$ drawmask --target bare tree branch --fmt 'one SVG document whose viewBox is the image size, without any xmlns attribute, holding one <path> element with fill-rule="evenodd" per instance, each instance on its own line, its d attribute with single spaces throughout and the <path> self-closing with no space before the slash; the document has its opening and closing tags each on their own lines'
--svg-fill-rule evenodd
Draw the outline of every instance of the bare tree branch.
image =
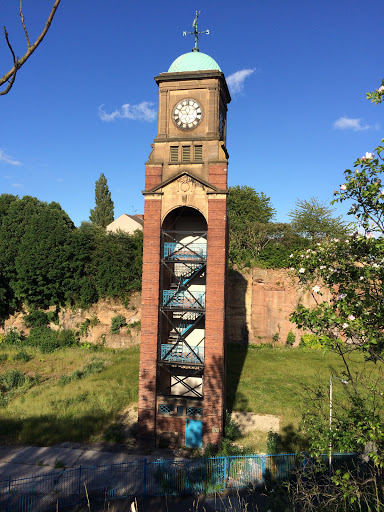
<svg viewBox="0 0 384 512">
<path fill-rule="evenodd" d="M 8 81 L 8 86 L 4 91 L 0 92 L 0 96 L 8 93 L 12 87 L 18 70 L 23 65 L 36 49 L 43 40 L 48 31 L 54 16 L 61 0 L 56 0 L 43 30 L 36 40 L 33 45 L 31 45 L 22 10 L 22 0 L 20 0 L 20 16 L 27 42 L 28 49 L 24 56 L 20 59 L 15 56 L 11 45 L 8 38 L 8 34 L 5 27 L 4 28 L 6 41 L 13 57 L 13 66 L 10 71 L 0 78 L 0 87 Z"/>
<path fill-rule="evenodd" d="M 7 87 L 4 91 L 0 92 L 0 95 L 4 95 L 8 93 L 12 87 L 16 77 L 17 69 L 16 65 L 17 61 L 17 59 L 15 55 L 12 47 L 9 41 L 8 34 L 6 30 L 6 27 L 4 27 L 5 38 L 8 46 L 12 54 L 15 70 L 15 71 L 12 77 L 9 81 L 9 83 Z"/>
<path fill-rule="evenodd" d="M 22 10 L 22 0 L 20 0 L 20 16 L 23 28 L 26 36 L 28 49 L 30 49 L 31 46 L 28 33 L 26 27 L 24 17 Z"/>
</svg>

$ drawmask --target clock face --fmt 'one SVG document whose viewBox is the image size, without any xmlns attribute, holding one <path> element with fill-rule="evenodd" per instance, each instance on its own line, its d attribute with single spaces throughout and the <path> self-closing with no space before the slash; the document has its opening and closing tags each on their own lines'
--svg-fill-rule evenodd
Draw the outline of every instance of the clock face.
<svg viewBox="0 0 384 512">
<path fill-rule="evenodd" d="M 200 122 L 202 118 L 202 109 L 198 102 L 192 99 L 184 99 L 177 103 L 173 110 L 172 116 L 174 122 L 178 128 L 185 130 L 189 130 L 195 128 Z"/>
</svg>

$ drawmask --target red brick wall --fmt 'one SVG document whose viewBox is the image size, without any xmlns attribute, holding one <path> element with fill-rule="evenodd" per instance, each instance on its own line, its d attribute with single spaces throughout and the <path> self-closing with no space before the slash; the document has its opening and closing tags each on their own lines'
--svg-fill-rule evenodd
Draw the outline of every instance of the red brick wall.
<svg viewBox="0 0 384 512">
<path fill-rule="evenodd" d="M 162 167 L 160 166 L 156 167 L 150 166 L 146 166 L 145 175 L 145 190 L 149 190 L 161 183 L 162 179 Z"/>
<path fill-rule="evenodd" d="M 209 182 L 213 185 L 221 189 L 227 189 L 227 163 L 222 164 L 213 164 L 209 165 Z"/>
<path fill-rule="evenodd" d="M 206 308 L 205 343 L 204 397 L 203 412 L 203 444 L 216 443 L 221 439 L 223 432 L 223 423 L 225 381 L 224 370 L 225 361 L 224 344 L 225 309 L 225 286 L 227 245 L 226 228 L 227 221 L 226 212 L 226 199 L 208 199 L 208 236 L 207 259 Z"/>
<path fill-rule="evenodd" d="M 140 350 L 139 398 L 138 412 L 139 430 L 139 436 L 154 440 L 155 430 L 156 404 L 156 370 L 159 290 L 160 250 L 161 204 L 161 199 L 151 199 L 147 197 L 145 201 L 145 220 L 144 225 L 142 291 L 142 316 Z"/>
</svg>

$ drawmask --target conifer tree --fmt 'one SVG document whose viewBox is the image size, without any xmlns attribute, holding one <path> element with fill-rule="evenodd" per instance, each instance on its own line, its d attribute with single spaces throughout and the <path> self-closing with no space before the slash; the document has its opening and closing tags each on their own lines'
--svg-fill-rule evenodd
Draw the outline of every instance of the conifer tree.
<svg viewBox="0 0 384 512">
<path fill-rule="evenodd" d="M 96 225 L 104 228 L 114 220 L 114 204 L 111 198 L 111 194 L 108 187 L 106 178 L 102 172 L 99 178 L 96 182 L 95 189 L 95 201 L 96 205 L 94 209 L 91 209 L 89 218 L 92 223 Z"/>
</svg>

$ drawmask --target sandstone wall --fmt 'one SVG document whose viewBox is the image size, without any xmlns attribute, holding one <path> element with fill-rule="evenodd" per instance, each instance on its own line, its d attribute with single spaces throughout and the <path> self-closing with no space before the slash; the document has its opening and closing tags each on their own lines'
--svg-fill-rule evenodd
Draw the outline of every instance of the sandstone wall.
<svg viewBox="0 0 384 512">
<path fill-rule="evenodd" d="M 289 330 L 296 334 L 297 345 L 303 332 L 295 327 L 289 320 L 289 316 L 299 301 L 308 306 L 313 305 L 314 301 L 310 293 L 303 294 L 289 275 L 288 271 L 283 269 L 263 269 L 256 268 L 244 272 L 230 271 L 228 281 L 226 316 L 226 336 L 228 342 L 258 344 L 272 341 L 274 334 L 279 333 L 279 344 L 285 344 Z M 140 331 L 136 328 L 122 328 L 120 334 L 110 334 L 111 318 L 120 314 L 126 318 L 128 325 L 141 320 L 141 294 L 135 293 L 131 298 L 129 305 L 125 308 L 120 302 L 111 300 L 107 301 L 103 300 L 94 305 L 88 311 L 68 309 L 62 310 L 59 315 L 59 323 L 61 328 L 70 329 L 77 329 L 87 318 L 91 319 L 95 315 L 101 322 L 90 330 L 81 340 L 97 343 L 105 339 L 106 346 L 113 348 L 126 347 L 140 342 Z M 27 334 L 29 330 L 25 328 L 22 319 L 24 313 L 17 313 L 5 321 L 4 328 L 0 329 L 1 334 L 11 327 L 15 327 Z M 51 328 L 58 329 L 58 325 L 51 324 Z M 324 295 L 322 299 L 327 300 L 328 296 Z"/>
<path fill-rule="evenodd" d="M 303 293 L 286 269 L 266 269 L 254 268 L 242 273 L 232 270 L 229 275 L 227 306 L 227 338 L 228 342 L 245 343 L 252 343 L 256 344 L 270 342 L 275 334 L 279 335 L 279 344 L 285 344 L 289 331 L 293 332 L 296 336 L 295 346 L 299 344 L 303 331 L 298 329 L 289 320 L 289 316 L 300 300 L 305 306 L 314 305 L 314 299 L 309 292 Z M 325 294 L 322 299 L 327 301 L 328 297 Z"/>
<path fill-rule="evenodd" d="M 89 327 L 87 335 L 81 337 L 81 342 L 100 343 L 104 342 L 106 347 L 115 348 L 124 348 L 139 343 L 140 337 L 140 329 L 135 326 L 131 328 L 130 325 L 141 320 L 141 293 L 133 293 L 126 308 L 121 302 L 113 300 L 101 300 L 96 304 L 87 310 L 67 308 L 60 311 L 59 316 L 59 326 L 51 322 L 50 327 L 55 330 L 62 329 L 73 329 L 78 331 L 81 325 L 86 319 L 91 319 L 96 316 L 100 322 L 93 327 Z M 24 312 L 18 312 L 5 321 L 4 325 L 0 330 L 0 334 L 4 334 L 11 328 L 15 328 L 27 335 L 31 329 L 26 328 L 23 321 Z M 110 331 L 112 318 L 119 315 L 125 316 L 128 326 L 120 329 L 120 334 L 112 334 Z M 51 310 L 56 309 L 52 306 Z"/>
</svg>

